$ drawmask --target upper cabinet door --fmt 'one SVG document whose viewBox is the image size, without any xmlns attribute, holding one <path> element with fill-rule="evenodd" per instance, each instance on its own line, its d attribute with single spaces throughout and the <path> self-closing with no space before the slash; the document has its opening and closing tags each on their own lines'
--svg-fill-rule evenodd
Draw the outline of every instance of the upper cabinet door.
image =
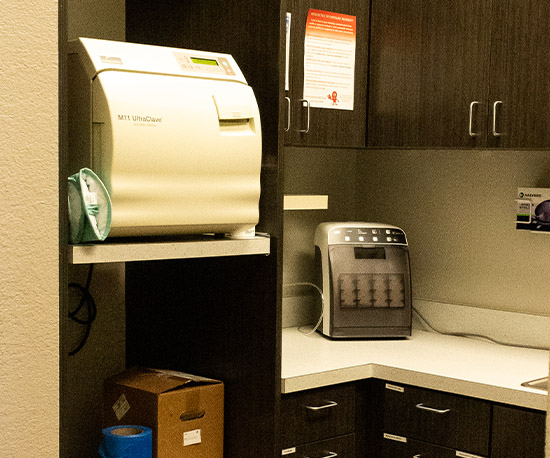
<svg viewBox="0 0 550 458">
<path fill-rule="evenodd" d="M 290 0 L 290 44 L 288 65 L 289 85 L 285 95 L 290 117 L 287 123 L 285 143 L 296 145 L 349 147 L 364 147 L 366 135 L 366 115 L 369 21 L 369 2 L 364 0 Z M 353 34 L 355 34 L 355 46 L 353 46 Z"/>
<path fill-rule="evenodd" d="M 512 148 L 548 148 L 550 144 L 550 0 L 499 0 L 493 2 L 490 96 L 489 101 L 490 114 L 489 145 Z"/>
<path fill-rule="evenodd" d="M 430 0 L 372 0 L 371 43 L 369 92 L 368 146 L 379 147 L 387 146 L 406 147 L 473 147 L 485 144 L 487 128 L 487 81 L 489 69 L 489 51 L 491 7 L 491 0 L 468 0 L 452 1 Z"/>
</svg>

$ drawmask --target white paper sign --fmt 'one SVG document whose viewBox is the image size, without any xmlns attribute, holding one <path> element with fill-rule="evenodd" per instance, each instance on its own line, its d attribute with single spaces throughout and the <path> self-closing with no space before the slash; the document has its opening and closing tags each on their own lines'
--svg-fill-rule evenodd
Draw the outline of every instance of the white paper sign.
<svg viewBox="0 0 550 458">
<path fill-rule="evenodd" d="M 201 442 L 201 429 L 197 429 L 195 430 L 187 431 L 183 433 L 183 444 L 184 446 L 188 446 L 198 444 L 202 443 Z"/>
<path fill-rule="evenodd" d="M 307 18 L 304 49 L 304 87 L 303 98 L 309 101 L 311 107 L 318 108 L 349 110 L 353 110 L 354 102 L 354 80 L 356 37 L 356 17 L 339 13 L 310 9 Z"/>
</svg>

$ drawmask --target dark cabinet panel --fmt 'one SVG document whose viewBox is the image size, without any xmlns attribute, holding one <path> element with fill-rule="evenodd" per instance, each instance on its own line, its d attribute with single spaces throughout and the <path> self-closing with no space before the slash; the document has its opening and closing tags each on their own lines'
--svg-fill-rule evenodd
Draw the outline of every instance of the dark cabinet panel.
<svg viewBox="0 0 550 458">
<path fill-rule="evenodd" d="M 126 268 L 126 327 L 127 349 L 126 354 L 128 366 L 136 365 L 177 370 L 212 377 L 224 382 L 225 393 L 224 456 L 230 458 L 272 457 L 281 455 L 277 445 L 277 419 L 280 379 L 280 362 L 277 308 L 272 304 L 276 293 L 276 256 L 247 256 L 127 263 Z"/>
<path fill-rule="evenodd" d="M 491 454 L 491 458 L 515 458 L 519 457 L 530 458 L 544 458 L 545 436 L 545 414 L 541 412 L 536 412 L 523 409 L 497 405 L 493 407 L 493 425 Z"/>
<path fill-rule="evenodd" d="M 280 387 L 281 307 L 280 287 L 282 267 L 280 238 L 282 234 L 282 195 L 279 114 L 279 84 L 282 73 L 281 8 L 279 2 L 253 2 L 242 0 L 160 0 L 153 2 L 142 0 L 126 0 L 126 40 L 133 42 L 228 53 L 233 55 L 256 96 L 261 116 L 262 134 L 262 165 L 259 231 L 271 233 L 271 254 L 267 256 L 242 256 L 145 263 L 128 263 L 126 267 L 127 335 L 127 363 L 177 369 L 220 379 L 225 383 L 225 423 L 224 456 L 228 458 L 264 457 L 269 458 L 281 456 L 278 440 Z"/>
<path fill-rule="evenodd" d="M 489 44 L 490 2 L 483 0 L 465 0 L 457 2 L 434 0 L 372 0 L 371 44 L 369 94 L 368 146 L 403 146 L 407 147 L 438 146 L 472 147 L 485 143 L 487 103 L 487 81 L 489 65 Z"/>
<path fill-rule="evenodd" d="M 542 148 L 550 146 L 550 40 L 550 3 L 546 0 L 501 0 L 493 2 L 490 97 L 489 99 L 491 111 L 490 121 L 496 123 L 489 131 L 489 146 L 495 146 L 521 148 L 525 147 Z"/>
<path fill-rule="evenodd" d="M 479 455 L 487 456 L 489 451 L 489 445 L 491 410 L 490 403 L 475 399 L 409 386 L 395 386 L 390 384 L 384 391 L 384 433 L 389 433 Z"/>
<path fill-rule="evenodd" d="M 330 387 L 307 391 L 283 396 L 281 402 L 281 443 L 283 448 L 289 447 L 351 432 L 354 430 L 355 418 L 355 391 L 352 385 L 338 385 Z"/>
<path fill-rule="evenodd" d="M 369 22 L 369 2 L 357 0 L 295 0 L 289 1 L 291 17 L 289 72 L 290 82 L 290 90 L 287 94 L 291 113 L 286 134 L 286 143 L 297 145 L 326 146 L 365 147 L 368 52 Z M 307 108 L 307 103 L 304 99 L 304 55 L 307 17 L 310 9 L 313 9 L 349 15 L 356 17 L 356 35 L 354 81 L 354 99 L 353 110 L 346 110 L 326 108 Z M 334 78 L 334 76 L 326 74 L 323 78 Z M 327 54 L 326 59 L 331 60 L 331 56 Z"/>
<path fill-rule="evenodd" d="M 547 30 L 550 19 L 550 2 L 543 0 L 466 0 L 458 2 L 442 2 L 438 0 L 372 0 L 368 146 L 425 147 L 476 147 L 545 148 L 550 146 L 550 81 L 550 35 Z"/>
<path fill-rule="evenodd" d="M 397 437 L 385 434 L 382 444 L 381 458 L 411 458 L 415 457 L 420 458 L 456 458 L 457 454 L 455 450 L 448 448 L 435 445 L 428 443 L 413 440 L 402 437 Z"/>
<path fill-rule="evenodd" d="M 342 436 L 328 439 L 296 447 L 295 453 L 287 455 L 290 458 L 355 458 L 354 433 Z"/>
</svg>

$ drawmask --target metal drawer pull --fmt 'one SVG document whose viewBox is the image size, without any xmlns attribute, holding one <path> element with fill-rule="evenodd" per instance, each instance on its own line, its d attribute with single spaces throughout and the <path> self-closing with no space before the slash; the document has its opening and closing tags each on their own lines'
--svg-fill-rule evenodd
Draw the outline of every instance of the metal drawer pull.
<svg viewBox="0 0 550 458">
<path fill-rule="evenodd" d="M 479 136 L 481 132 L 473 132 L 473 113 L 474 107 L 475 105 L 479 105 L 480 101 L 474 101 L 470 103 L 469 114 L 469 135 L 472 137 Z"/>
<path fill-rule="evenodd" d="M 287 102 L 287 125 L 284 131 L 287 132 L 290 130 L 291 114 L 291 100 L 289 97 L 285 97 L 285 99 Z"/>
<path fill-rule="evenodd" d="M 328 454 L 321 458 L 334 458 L 338 457 L 338 454 L 334 452 L 332 452 L 328 451 L 330 452 L 324 452 Z M 311 458 L 309 457 L 304 455 L 304 458 Z"/>
<path fill-rule="evenodd" d="M 319 406 L 307 406 L 309 405 L 304 406 L 306 409 L 314 411 L 318 411 L 320 410 L 334 407 L 338 405 L 337 402 L 332 401 L 328 401 L 327 404 Z"/>
<path fill-rule="evenodd" d="M 304 129 L 298 129 L 297 131 L 301 133 L 308 133 L 310 129 L 310 104 L 309 100 L 305 99 L 300 99 L 297 101 L 301 102 L 302 108 L 304 105 L 304 101 L 307 108 L 307 119 L 306 128 Z"/>
<path fill-rule="evenodd" d="M 425 406 L 421 403 L 420 403 L 416 405 L 416 408 L 434 413 L 441 414 L 445 414 L 449 412 L 450 412 L 451 409 L 438 409 L 426 406 Z"/>
<path fill-rule="evenodd" d="M 504 135 L 500 132 L 497 132 L 496 128 L 497 118 L 497 107 L 498 105 L 502 105 L 504 103 L 501 101 L 495 101 L 493 105 L 493 136 L 495 136 L 496 137 Z"/>
</svg>

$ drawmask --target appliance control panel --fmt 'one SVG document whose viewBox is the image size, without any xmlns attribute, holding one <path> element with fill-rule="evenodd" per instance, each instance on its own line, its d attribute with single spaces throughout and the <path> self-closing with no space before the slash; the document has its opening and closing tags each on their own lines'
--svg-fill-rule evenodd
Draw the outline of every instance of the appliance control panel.
<svg viewBox="0 0 550 458">
<path fill-rule="evenodd" d="M 328 244 L 351 244 L 400 245 L 408 245 L 404 231 L 398 228 L 381 226 L 377 227 L 372 227 L 336 227 L 331 229 L 328 234 Z"/>
<path fill-rule="evenodd" d="M 200 74 L 204 76 L 219 74 L 234 76 L 235 73 L 228 59 L 222 56 L 204 56 L 197 52 L 194 53 L 177 51 L 173 53 L 183 71 Z"/>
</svg>

